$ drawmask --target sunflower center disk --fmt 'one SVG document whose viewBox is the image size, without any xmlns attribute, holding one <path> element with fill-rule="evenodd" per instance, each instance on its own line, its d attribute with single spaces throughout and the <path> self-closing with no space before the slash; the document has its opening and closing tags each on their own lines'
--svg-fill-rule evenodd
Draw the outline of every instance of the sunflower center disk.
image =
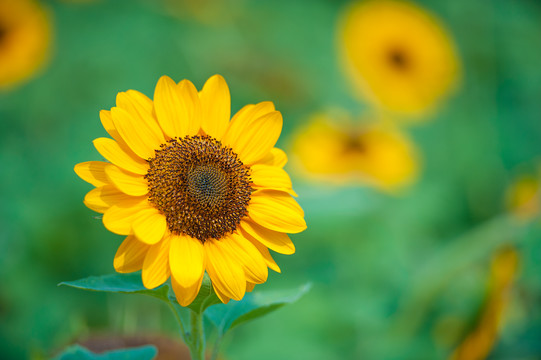
<svg viewBox="0 0 541 360">
<path fill-rule="evenodd" d="M 242 163 L 231 149 L 222 145 L 220 141 L 207 136 L 195 136 L 179 139 L 172 139 L 155 151 L 155 157 L 149 160 L 149 170 L 146 176 L 149 184 L 149 201 L 165 215 L 169 229 L 172 233 L 189 235 L 203 242 L 210 238 L 219 239 L 236 229 L 242 219 L 247 213 L 247 208 L 252 190 L 250 176 L 250 169 Z"/>
</svg>

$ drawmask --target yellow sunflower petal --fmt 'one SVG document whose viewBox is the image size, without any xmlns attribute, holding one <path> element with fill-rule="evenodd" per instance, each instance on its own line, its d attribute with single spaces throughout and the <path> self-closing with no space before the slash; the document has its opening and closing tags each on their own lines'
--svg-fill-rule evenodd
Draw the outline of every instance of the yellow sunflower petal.
<svg viewBox="0 0 541 360">
<path fill-rule="evenodd" d="M 264 158 L 271 150 L 276 143 L 281 132 L 283 122 L 281 113 L 277 111 L 272 112 L 257 118 L 250 118 L 242 122 L 238 121 L 227 130 L 227 135 L 223 140 L 223 144 L 232 148 L 239 156 L 245 164 L 250 165 Z"/>
<path fill-rule="evenodd" d="M 116 129 L 112 118 L 111 111 L 107 110 L 101 110 L 99 116 L 100 114 L 100 118 L 102 125 L 109 135 L 116 141 L 120 143 L 124 143 L 124 141 Z"/>
<path fill-rule="evenodd" d="M 287 192 L 294 196 L 298 196 L 292 189 L 292 183 L 290 177 L 282 168 L 274 166 L 256 164 L 251 167 L 252 172 L 251 175 L 254 189 L 263 189 L 283 191 Z"/>
<path fill-rule="evenodd" d="M 248 209 L 249 213 L 248 216 L 255 222 L 271 230 L 287 233 L 297 233 L 306 229 L 306 224 L 303 217 L 304 213 L 300 207 L 290 195 L 283 192 L 271 190 L 265 190 L 261 191 L 257 191 L 252 194 Z"/>
<path fill-rule="evenodd" d="M 176 84 L 169 76 L 162 76 L 159 80 L 156 86 L 154 96 L 154 105 L 156 114 L 159 122 L 164 132 L 170 137 L 179 137 L 181 138 L 188 135 L 188 128 L 190 128 L 190 119 L 187 108 L 181 92 L 181 87 Z"/>
<path fill-rule="evenodd" d="M 237 263 L 235 259 L 230 256 L 222 241 L 213 239 L 208 239 L 204 244 L 205 250 L 206 268 L 214 287 L 222 294 L 229 298 L 236 300 L 240 300 L 244 295 L 246 287 L 246 278 L 243 268 Z"/>
<path fill-rule="evenodd" d="M 295 246 L 289 238 L 287 234 L 280 232 L 270 230 L 251 221 L 246 220 L 241 222 L 240 226 L 243 231 L 267 247 L 276 252 L 289 255 L 295 253 Z"/>
<path fill-rule="evenodd" d="M 130 90 L 118 93 L 116 99 L 117 107 L 122 108 L 125 110 L 135 119 L 136 123 L 145 123 L 148 127 L 152 128 L 154 132 L 160 133 L 161 131 L 158 124 L 154 117 L 153 110 L 153 102 L 145 95 L 135 90 Z"/>
<path fill-rule="evenodd" d="M 114 205 L 105 212 L 102 219 L 104 226 L 111 232 L 121 235 L 128 235 L 132 233 L 132 224 L 140 211 L 149 207 L 148 201 L 147 201 L 145 196 L 142 201 L 141 198 L 134 198 L 122 202 L 116 205 Z"/>
<path fill-rule="evenodd" d="M 146 288 L 151 289 L 155 288 L 163 284 L 170 277 L 169 256 L 169 250 L 170 244 L 169 237 L 165 237 L 162 241 L 154 245 L 151 245 L 144 260 L 142 271 L 142 278 L 143 284 Z"/>
<path fill-rule="evenodd" d="M 198 134 L 201 127 L 201 122 L 202 110 L 198 92 L 196 88 L 193 83 L 188 80 L 182 80 L 178 84 L 187 114 L 190 119 L 187 135 L 192 136 Z"/>
<path fill-rule="evenodd" d="M 110 180 L 118 189 L 127 194 L 133 196 L 142 196 L 148 194 L 148 182 L 142 175 L 138 175 L 124 170 L 115 165 L 111 164 L 105 168 L 105 172 Z"/>
<path fill-rule="evenodd" d="M 98 212 L 103 213 L 107 210 L 112 206 L 123 201 L 130 200 L 132 197 L 118 190 L 115 186 L 111 185 L 107 185 L 100 187 L 96 188 L 87 193 L 84 199 L 85 205 L 91 209 Z"/>
<path fill-rule="evenodd" d="M 248 282 L 247 283 L 246 288 L 246 292 L 252 292 L 256 284 Z"/>
<path fill-rule="evenodd" d="M 281 273 L 281 270 L 272 257 L 267 247 L 264 245 L 254 237 L 250 235 L 241 227 L 241 231 L 244 236 L 256 247 L 263 257 L 268 267 L 276 272 Z M 261 228 L 265 230 L 265 228 Z M 294 252 L 294 245 L 293 250 Z"/>
<path fill-rule="evenodd" d="M 227 84 L 222 76 L 218 75 L 215 75 L 208 79 L 203 88 L 199 94 L 202 108 L 202 128 L 205 132 L 207 134 L 219 140 L 221 139 L 227 128 L 230 118 L 230 93 Z"/>
<path fill-rule="evenodd" d="M 262 283 L 266 281 L 268 276 L 268 269 L 262 255 L 252 243 L 241 235 L 235 232 L 220 240 L 228 249 L 230 256 L 238 261 L 245 270 L 246 278 L 249 282 L 258 283 Z"/>
<path fill-rule="evenodd" d="M 124 151 L 124 149 L 114 140 L 107 138 L 98 138 L 93 141 L 94 146 L 101 155 L 112 163 L 128 171 L 142 175 L 146 174 L 148 170 L 148 163 L 134 154 L 132 155 Z"/>
<path fill-rule="evenodd" d="M 88 161 L 75 165 L 74 170 L 79 177 L 85 181 L 97 187 L 110 184 L 111 182 L 105 173 L 105 167 L 111 164 L 99 161 L 98 161 Z"/>
<path fill-rule="evenodd" d="M 251 104 L 245 106 L 238 111 L 233 117 L 229 125 L 229 129 L 230 127 L 236 128 L 240 126 L 244 123 L 252 119 L 256 119 L 271 112 L 275 111 L 274 103 L 267 101 L 261 102 L 255 105 Z M 228 133 L 230 132 L 228 128 Z M 225 140 L 225 134 L 224 137 Z"/>
<path fill-rule="evenodd" d="M 150 248 L 150 246 L 139 241 L 133 236 L 127 236 L 118 249 L 114 258 L 114 267 L 117 272 L 122 273 L 127 273 L 137 271 L 142 269 L 144 260 L 147 253 Z"/>
<path fill-rule="evenodd" d="M 165 141 L 163 133 L 153 118 L 144 122 L 134 118 L 125 110 L 114 106 L 111 111 L 115 127 L 129 147 L 140 157 L 144 159 L 148 159 L 154 157 L 156 149 L 159 149 L 161 144 L 166 142 Z"/>
<path fill-rule="evenodd" d="M 267 165 L 276 166 L 283 168 L 286 164 L 288 160 L 286 153 L 282 150 L 278 148 L 274 147 L 263 159 L 261 159 L 258 163 Z"/>
<path fill-rule="evenodd" d="M 190 305 L 197 296 L 200 290 L 204 273 L 204 271 L 198 280 L 188 287 L 184 287 L 176 281 L 174 276 L 171 276 L 171 282 L 174 293 L 178 302 L 181 306 L 186 306 Z"/>
<path fill-rule="evenodd" d="M 160 241 L 164 236 L 167 230 L 166 217 L 153 207 L 150 206 L 138 212 L 132 223 L 132 228 L 135 235 L 140 241 L 151 245 Z"/>
<path fill-rule="evenodd" d="M 203 244 L 198 240 L 186 235 L 174 235 L 171 236 L 171 244 L 169 258 L 172 276 L 182 287 L 187 288 L 191 287 L 195 283 L 199 281 L 200 284 L 205 268 L 205 260 Z"/>
<path fill-rule="evenodd" d="M 220 291 L 220 290 L 213 282 L 212 284 L 214 291 L 222 303 L 227 304 L 230 300 L 230 298 L 228 297 Z"/>
</svg>

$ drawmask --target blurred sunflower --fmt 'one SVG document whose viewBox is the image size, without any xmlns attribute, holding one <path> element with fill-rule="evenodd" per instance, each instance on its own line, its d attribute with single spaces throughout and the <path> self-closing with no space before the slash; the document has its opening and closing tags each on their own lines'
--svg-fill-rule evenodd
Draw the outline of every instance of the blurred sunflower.
<svg viewBox="0 0 541 360">
<path fill-rule="evenodd" d="M 39 4 L 31 0 L 0 0 L 0 89 L 9 87 L 31 76 L 43 63 L 46 58 L 50 44 L 50 20 L 47 14 Z"/>
<path fill-rule="evenodd" d="M 307 125 L 297 131 L 292 140 L 292 153 L 298 169 L 302 170 L 306 178 L 342 184 L 347 183 L 363 183 L 372 185 L 388 191 L 394 190 L 413 181 L 418 171 L 418 165 L 417 156 L 412 143 L 405 136 L 396 130 L 382 124 L 354 124 L 335 115 L 320 114 L 313 117 Z"/>
<path fill-rule="evenodd" d="M 519 256 L 515 248 L 509 247 L 499 251 L 494 255 L 491 266 L 489 290 L 486 301 L 479 319 L 475 327 L 455 350 L 450 357 L 451 360 L 481 360 L 487 358 L 497 340 L 503 321 L 503 316 L 509 300 L 510 290 L 518 269 Z"/>
<path fill-rule="evenodd" d="M 509 187 L 506 194 L 507 206 L 510 211 L 518 217 L 522 219 L 527 220 L 532 218 L 539 214 L 540 207 L 539 204 L 539 199 L 540 183 L 539 178 L 531 174 L 525 174 L 516 178 Z"/>
<path fill-rule="evenodd" d="M 424 113 L 436 105 L 439 100 L 450 91 L 457 80 L 459 68 L 456 52 L 450 38 L 437 19 L 417 6 L 405 2 L 388 0 L 377 1 L 371 0 L 356 3 L 348 8 L 345 12 L 340 26 L 339 39 L 347 72 L 364 97 L 380 106 L 393 112 L 416 116 Z"/>
<path fill-rule="evenodd" d="M 296 249 L 286 233 L 298 233 L 306 228 L 303 211 L 290 194 L 294 194 L 289 176 L 282 168 L 288 159 L 283 151 L 274 147 L 282 129 L 282 116 L 270 101 L 245 106 L 230 120 L 230 96 L 227 84 L 221 76 L 216 75 L 208 79 L 200 93 L 188 79 L 177 83 L 165 76 L 158 81 L 153 100 L 134 90 L 119 93 L 116 100 L 117 106 L 100 113 L 103 126 L 114 139 L 100 138 L 94 140 L 95 147 L 109 162 L 92 161 L 76 165 L 75 170 L 79 177 L 97 187 L 85 196 L 85 205 L 103 214 L 103 223 L 108 230 L 127 237 L 118 249 L 114 262 L 117 272 L 132 272 L 142 269 L 143 284 L 149 289 L 163 284 L 171 275 L 172 286 L 180 305 L 189 305 L 199 292 L 204 273 L 208 273 L 217 296 L 225 303 L 232 299 L 239 300 L 257 284 L 266 282 L 269 268 L 280 271 L 267 248 L 283 254 L 292 254 Z"/>
</svg>

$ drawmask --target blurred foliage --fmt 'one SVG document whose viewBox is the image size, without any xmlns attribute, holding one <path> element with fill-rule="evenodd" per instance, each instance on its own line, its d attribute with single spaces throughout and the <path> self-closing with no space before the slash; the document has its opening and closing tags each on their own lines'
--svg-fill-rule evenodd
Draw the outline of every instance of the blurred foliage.
<svg viewBox="0 0 541 360">
<path fill-rule="evenodd" d="M 254 290 L 292 288 L 310 281 L 314 286 L 308 295 L 261 320 L 235 329 L 223 345 L 226 359 L 445 359 L 476 328 L 489 292 L 491 258 L 497 250 L 509 244 L 516 248 L 520 264 L 491 359 L 531 359 L 541 357 L 541 277 L 541 231 L 537 216 L 516 216 L 506 205 L 507 190 L 524 174 L 537 174 L 541 135 L 541 44 L 541 3 L 533 0 L 504 1 L 426 0 L 415 2 L 439 18 L 454 39 L 462 65 L 462 84 L 425 123 L 403 129 L 417 147 L 422 163 L 417 180 L 401 194 L 388 195 L 368 186 L 315 183 L 299 176 L 293 180 L 309 226 L 306 232 L 293 236 L 298 252 L 292 256 L 275 256 L 282 271 Z M 209 76 L 219 72 L 230 86 L 234 111 L 246 104 L 270 99 L 284 115 L 284 131 L 278 145 L 289 151 L 295 132 L 315 114 L 338 106 L 356 118 L 374 111 L 354 95 L 338 58 L 337 23 L 350 1 L 270 1 L 106 0 L 84 1 L 42 0 L 51 21 L 50 59 L 32 79 L 0 91 L 0 161 L 3 166 L 0 190 L 0 275 L 3 281 L 0 293 L 0 346 L 4 358 L 46 357 L 57 353 L 67 345 L 96 333 L 174 333 L 178 330 L 168 308 L 144 297 L 88 293 L 57 286 L 58 282 L 113 272 L 113 256 L 122 238 L 106 231 L 94 213 L 84 207 L 81 199 L 90 188 L 72 172 L 76 163 L 97 158 L 90 140 L 105 135 L 98 118 L 98 110 L 112 107 L 117 92 L 135 88 L 151 96 L 158 77 L 166 73 L 177 81 L 187 77 L 200 87 Z M 292 163 L 285 168 L 295 175 Z"/>
</svg>

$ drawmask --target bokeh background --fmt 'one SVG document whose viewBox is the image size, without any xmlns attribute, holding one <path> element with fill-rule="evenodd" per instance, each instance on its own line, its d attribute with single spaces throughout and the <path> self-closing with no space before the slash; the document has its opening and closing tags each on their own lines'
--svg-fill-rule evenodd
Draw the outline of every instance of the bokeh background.
<svg viewBox="0 0 541 360">
<path fill-rule="evenodd" d="M 383 35 L 359 42 L 361 34 L 348 35 L 346 26 L 356 26 L 355 13 L 364 8 L 352 1 L 223 0 L 70 0 L 0 0 L 0 350 L 2 359 L 49 358 L 67 345 L 96 336 L 160 334 L 174 338 L 177 328 L 168 308 L 151 298 L 85 292 L 57 286 L 58 282 L 114 272 L 112 259 L 122 238 L 105 230 L 98 216 L 82 204 L 83 196 L 92 188 L 73 173 L 75 163 L 101 158 L 92 145 L 92 139 L 106 135 L 99 121 L 99 110 L 113 107 L 117 92 L 135 88 L 151 97 L 158 78 L 165 73 L 177 81 L 188 78 L 200 88 L 211 74 L 223 74 L 231 90 L 233 112 L 250 103 L 272 100 L 284 116 L 284 129 L 278 145 L 289 154 L 288 170 L 307 216 L 308 230 L 292 237 L 298 251 L 293 256 L 274 256 L 283 271 L 255 289 L 288 289 L 312 282 L 312 290 L 297 302 L 230 333 L 223 344 L 224 359 L 541 359 L 541 229 L 538 222 L 541 140 L 541 3 L 533 0 L 504 1 L 430 0 L 385 5 L 409 16 L 403 23 L 382 13 L 368 13 L 370 33 Z M 395 97 L 419 88 L 429 91 L 436 87 L 414 111 L 390 105 Z M 402 24 L 398 45 L 385 58 L 374 55 L 397 24 Z M 394 83 L 392 71 L 378 78 L 385 65 L 416 74 Z M 415 68 L 416 58 L 427 62 Z"/>
</svg>

